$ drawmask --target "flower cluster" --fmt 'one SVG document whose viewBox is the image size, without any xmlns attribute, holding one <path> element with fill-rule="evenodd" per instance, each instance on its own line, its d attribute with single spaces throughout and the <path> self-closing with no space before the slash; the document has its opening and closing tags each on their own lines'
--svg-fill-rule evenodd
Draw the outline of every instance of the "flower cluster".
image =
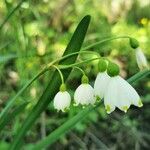
<svg viewBox="0 0 150 150">
<path fill-rule="evenodd" d="M 134 88 L 125 80 L 120 76 L 119 75 L 119 66 L 109 61 L 103 60 L 105 59 L 100 59 L 98 66 L 99 70 L 99 72 L 97 76 L 94 85 L 94 89 L 89 83 L 89 82 L 87 75 L 83 75 L 81 84 L 75 91 L 74 95 L 74 99 L 75 105 L 80 105 L 78 104 L 85 106 L 85 105 L 94 104 L 97 100 L 101 100 L 104 99 L 104 102 L 105 108 L 108 114 L 114 111 L 116 107 L 125 112 L 129 109 L 130 105 L 134 105 L 140 107 L 143 105 L 141 100 L 138 94 Z M 58 110 L 60 110 L 64 111 L 69 108 L 71 102 L 71 98 L 70 94 L 66 91 L 66 87 L 63 83 L 60 88 L 60 92 L 57 93 L 54 99 L 54 107 Z"/>
</svg>

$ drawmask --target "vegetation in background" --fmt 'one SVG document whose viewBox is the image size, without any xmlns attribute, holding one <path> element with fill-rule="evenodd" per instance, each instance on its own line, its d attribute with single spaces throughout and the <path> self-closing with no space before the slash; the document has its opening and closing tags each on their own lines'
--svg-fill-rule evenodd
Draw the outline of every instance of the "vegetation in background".
<svg viewBox="0 0 150 150">
<path fill-rule="evenodd" d="M 20 0 L 1 0 L 0 3 L 0 113 L 5 108 L 10 100 L 15 97 L 19 90 L 31 80 L 45 65 L 54 60 L 61 57 L 66 48 L 71 52 L 79 51 L 81 46 L 83 48 L 108 37 L 127 35 L 135 38 L 140 42 L 140 46 L 144 52 L 149 62 L 150 58 L 150 16 L 149 9 L 150 3 L 147 1 L 132 0 L 126 1 L 104 0 L 55 0 L 51 1 L 45 0 Z M 140 109 L 133 107 L 125 114 L 118 110 L 109 115 L 107 115 L 102 105 L 95 108 L 95 110 L 90 112 L 88 116 L 80 122 L 76 124 L 72 130 L 60 138 L 47 149 L 126 149 L 126 148 L 139 150 L 140 149 L 150 149 L 150 129 L 149 125 L 150 119 L 150 113 L 149 109 L 150 103 L 150 74 L 148 76 L 132 84 L 141 96 L 144 106 Z M 39 99 L 42 95 L 48 85 L 46 100 L 51 103 L 45 103 L 48 107 L 37 119 L 25 135 L 20 143 L 28 150 L 33 149 L 36 143 L 42 140 L 57 128 L 80 112 L 81 108 L 72 106 L 66 113 L 58 113 L 53 107 L 52 99 L 50 99 L 51 91 L 57 89 L 59 80 L 51 85 L 50 80 L 54 75 L 57 78 L 56 71 L 53 76 L 53 71 L 48 71 L 28 87 L 22 94 L 17 97 L 13 106 L 9 111 L 6 118 L 4 117 L 3 123 L 7 124 L 0 132 L 0 149 L 8 149 L 13 142 L 19 130 L 25 122 L 26 117 L 31 115 L 32 110 L 37 104 Z M 113 41 L 104 43 L 90 48 L 89 50 L 97 52 L 102 56 L 107 56 L 121 67 L 121 76 L 127 79 L 136 74 L 139 70 L 135 60 L 135 55 L 134 50 L 130 47 L 127 39 L 118 39 Z M 67 48 L 67 46 L 80 20 L 88 13 L 91 17 L 91 21 L 87 33 L 85 28 L 84 34 L 76 35 Z M 70 75 L 67 81 L 67 86 L 71 94 L 80 85 L 81 73 L 77 71 L 73 70 Z M 88 63 L 82 67 L 88 76 L 92 86 L 98 71 L 97 64 L 94 60 L 92 63 Z M 80 54 L 82 60 L 94 58 L 95 55 Z M 81 115 L 85 115 L 89 108 L 86 108 Z M 83 26 L 87 29 L 88 20 Z M 86 36 L 82 45 L 82 42 L 86 32 Z M 46 101 L 44 96 L 42 101 Z M 70 74 L 65 73 L 66 77 Z M 0 128 L 4 125 L 1 123 Z"/>
</svg>

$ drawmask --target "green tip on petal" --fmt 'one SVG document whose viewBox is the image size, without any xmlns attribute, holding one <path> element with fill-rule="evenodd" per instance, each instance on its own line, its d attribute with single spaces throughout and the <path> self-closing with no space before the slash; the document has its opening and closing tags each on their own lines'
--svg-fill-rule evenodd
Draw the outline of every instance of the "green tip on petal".
<svg viewBox="0 0 150 150">
<path fill-rule="evenodd" d="M 73 103 L 73 106 L 77 107 L 79 105 L 77 103 Z"/>
<path fill-rule="evenodd" d="M 138 107 L 142 107 L 143 105 L 142 101 L 140 99 L 138 102 Z"/>
<path fill-rule="evenodd" d="M 118 65 L 114 63 L 110 62 L 109 62 L 107 70 L 108 75 L 112 77 L 119 75 L 120 70 Z"/>
<path fill-rule="evenodd" d="M 70 109 L 68 107 L 62 110 L 63 113 L 64 111 L 64 113 L 68 111 Z"/>
<path fill-rule="evenodd" d="M 123 106 L 122 108 L 125 113 L 127 112 L 128 108 L 128 106 Z"/>
<path fill-rule="evenodd" d="M 82 106 L 82 107 L 84 110 L 86 106 Z"/>
<path fill-rule="evenodd" d="M 107 63 L 106 60 L 102 59 L 100 59 L 98 65 L 99 72 L 103 72 L 106 71 L 107 67 Z"/>
<path fill-rule="evenodd" d="M 61 84 L 60 89 L 61 92 L 65 92 L 66 90 L 66 85 L 65 84 Z"/>
<path fill-rule="evenodd" d="M 106 107 L 105 108 L 107 113 L 110 114 L 111 113 L 111 109 L 110 105 L 106 105 Z"/>
<path fill-rule="evenodd" d="M 97 102 L 101 100 L 101 99 L 97 94 L 95 98 Z"/>
<path fill-rule="evenodd" d="M 89 82 L 89 80 L 87 76 L 85 75 L 83 75 L 82 78 L 82 84 L 88 84 Z"/>
<path fill-rule="evenodd" d="M 129 40 L 130 46 L 134 49 L 138 48 L 139 46 L 139 42 L 134 38 L 130 38 Z"/>
</svg>

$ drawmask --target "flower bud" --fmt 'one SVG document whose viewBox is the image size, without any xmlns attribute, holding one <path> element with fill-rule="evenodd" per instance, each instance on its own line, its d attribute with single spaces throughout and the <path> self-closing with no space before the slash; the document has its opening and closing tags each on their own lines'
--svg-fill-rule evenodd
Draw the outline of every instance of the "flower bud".
<svg viewBox="0 0 150 150">
<path fill-rule="evenodd" d="M 134 49 L 138 48 L 139 46 L 139 42 L 134 38 L 130 38 L 129 40 L 130 46 Z"/>
<path fill-rule="evenodd" d="M 98 65 L 99 72 L 103 72 L 106 71 L 107 67 L 107 63 L 104 59 L 100 59 Z"/>
<path fill-rule="evenodd" d="M 111 77 L 119 75 L 120 70 L 118 65 L 114 63 L 110 62 L 109 62 L 107 70 L 108 75 Z"/>
<path fill-rule="evenodd" d="M 61 92 L 67 91 L 66 90 L 66 85 L 65 84 L 61 84 L 60 88 L 59 88 Z"/>
<path fill-rule="evenodd" d="M 85 75 L 83 75 L 81 81 L 82 79 L 82 84 L 88 84 L 89 82 L 89 80 L 87 76 Z"/>
<path fill-rule="evenodd" d="M 148 68 L 149 68 L 148 65 L 146 58 L 144 54 L 140 48 L 137 48 L 136 51 L 136 59 L 138 66 L 140 69 L 141 70 Z"/>
</svg>

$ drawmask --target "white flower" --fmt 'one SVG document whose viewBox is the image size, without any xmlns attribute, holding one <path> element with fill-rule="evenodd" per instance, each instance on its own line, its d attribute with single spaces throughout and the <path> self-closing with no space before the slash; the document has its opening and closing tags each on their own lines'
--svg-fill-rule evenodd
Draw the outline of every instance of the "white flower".
<svg viewBox="0 0 150 150">
<path fill-rule="evenodd" d="M 97 76 L 95 81 L 94 88 L 95 95 L 97 99 L 102 99 L 104 96 L 105 92 L 107 88 L 107 87 L 110 77 L 107 73 L 108 72 L 99 72 Z"/>
<path fill-rule="evenodd" d="M 94 90 L 91 85 L 84 83 L 80 85 L 76 90 L 74 96 L 74 100 L 77 106 L 79 104 L 83 105 L 94 104 L 95 103 Z"/>
<path fill-rule="evenodd" d="M 148 64 L 146 58 L 144 54 L 140 48 L 137 48 L 136 51 L 136 59 L 138 66 L 140 69 L 141 70 L 146 69 L 144 68 L 148 68 Z"/>
<path fill-rule="evenodd" d="M 60 91 L 55 95 L 54 100 L 54 108 L 58 110 L 59 112 L 59 110 L 64 111 L 65 111 L 65 109 L 69 108 L 71 102 L 71 98 L 70 94 L 66 91 Z"/>
<path fill-rule="evenodd" d="M 112 77 L 109 82 L 107 91 L 106 92 L 104 98 L 104 102 L 107 113 L 110 113 L 115 110 L 116 106 L 117 107 L 121 110 L 125 112 L 127 111 L 131 104 L 136 105 L 134 106 L 142 107 L 143 105 L 138 94 L 132 86 L 126 81 L 121 77 L 119 76 L 114 76 L 116 77 Z"/>
</svg>

